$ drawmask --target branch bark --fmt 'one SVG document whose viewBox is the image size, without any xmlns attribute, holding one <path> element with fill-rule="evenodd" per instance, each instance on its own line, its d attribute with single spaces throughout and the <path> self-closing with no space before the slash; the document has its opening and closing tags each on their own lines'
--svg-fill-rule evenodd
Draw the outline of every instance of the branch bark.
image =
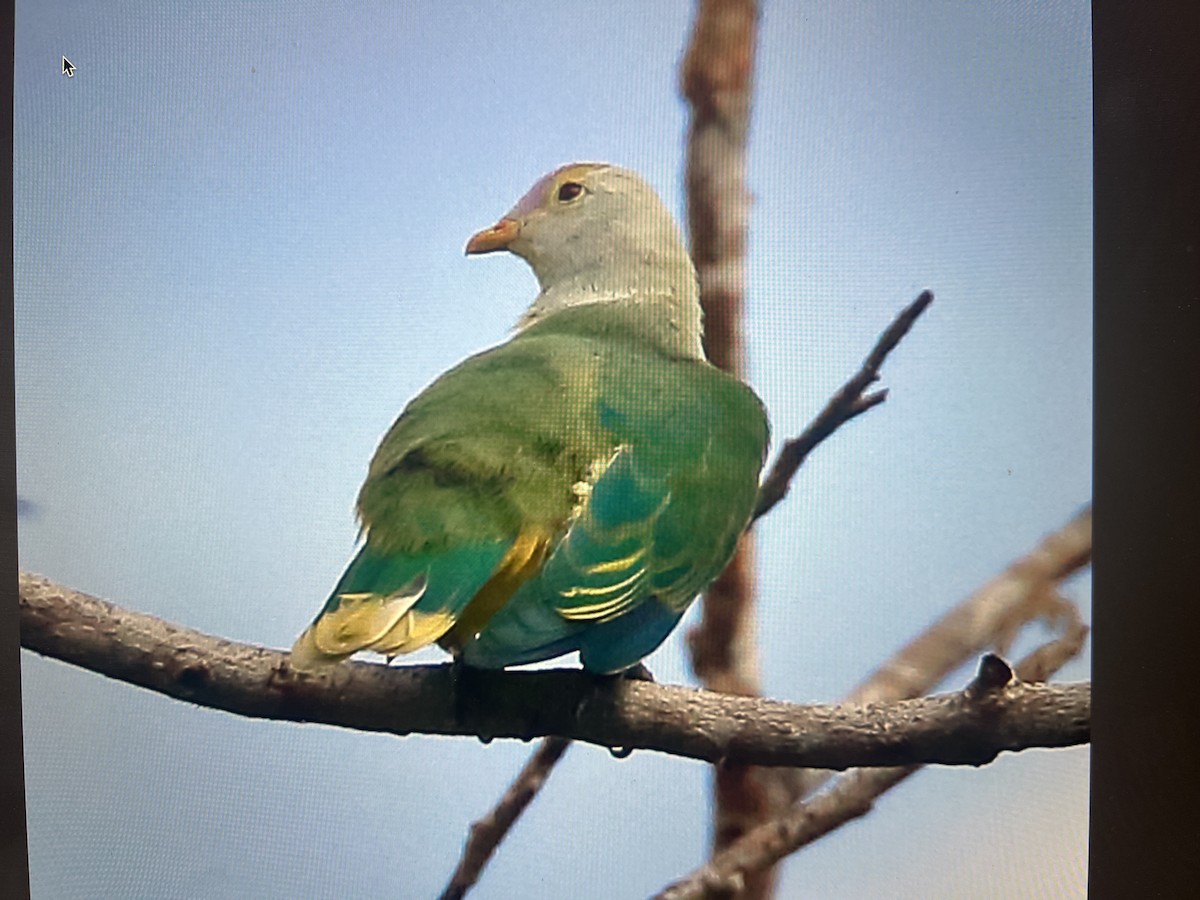
<svg viewBox="0 0 1200 900">
<path fill-rule="evenodd" d="M 951 672 L 990 648 L 1004 654 L 1024 625 L 1039 619 L 1062 630 L 1062 636 L 1052 647 L 1070 647 L 1072 655 L 1081 651 L 1089 631 L 1074 604 L 1059 594 L 1059 583 L 1086 567 L 1091 562 L 1092 516 L 1090 504 L 1055 532 L 1045 537 L 1034 549 L 941 616 L 841 699 L 843 703 L 887 702 L 920 696 L 934 690 Z M 829 777 L 829 773 L 816 770 L 797 770 L 789 773 L 788 784 L 792 803 L 816 791 Z M 1052 670 L 1046 664 L 1041 671 L 1024 676 L 1027 680 L 1044 681 Z"/>
<path fill-rule="evenodd" d="M 1057 530 L 1043 538 L 1034 549 L 967 597 L 904 647 L 843 698 L 843 702 L 860 703 L 896 700 L 920 695 L 932 690 L 957 667 L 991 647 L 1003 655 L 1024 624 L 1039 619 L 1072 633 L 1087 634 L 1074 605 L 1057 593 L 1061 582 L 1090 564 L 1092 551 L 1092 509 L 1088 505 Z M 1029 674 L 1029 680 L 1044 680 L 1049 673 Z"/>
<path fill-rule="evenodd" d="M 794 804 L 786 814 L 752 831 L 685 877 L 671 884 L 656 896 L 656 900 L 700 900 L 704 898 L 725 898 L 736 894 L 759 871 L 772 869 L 782 858 L 870 811 L 878 797 L 921 769 L 920 764 L 900 767 L 858 768 L 841 775 L 833 787 L 807 802 Z M 974 682 L 964 691 L 964 696 L 987 702 L 999 692 L 1012 688 L 1011 678 L 1034 679 L 1046 677 L 1076 655 L 1082 647 L 1087 629 L 1080 623 L 1061 637 L 1040 647 L 1021 661 L 1014 672 L 995 655 L 985 656 Z"/>
<path fill-rule="evenodd" d="M 182 700 L 251 717 L 318 723 L 400 735 L 416 733 L 523 739 L 552 735 L 621 750 L 647 749 L 717 763 L 831 768 L 923 762 L 982 765 L 1004 750 L 1068 746 L 1088 741 L 1090 732 L 1090 687 L 1087 683 L 1060 687 L 1015 685 L 982 711 L 959 693 L 883 705 L 804 706 L 620 679 L 601 682 L 579 670 L 475 672 L 450 665 L 395 667 L 349 661 L 318 675 L 292 671 L 285 653 L 212 637 L 63 588 L 39 576 L 22 574 L 20 588 L 22 644 L 28 648 Z"/>
<path fill-rule="evenodd" d="M 745 268 L 750 196 L 746 183 L 746 157 L 759 12 L 756 0 L 699 0 L 690 41 L 681 66 L 681 89 L 690 107 L 685 171 L 691 256 L 697 269 L 705 318 L 704 348 L 712 363 L 744 379 L 748 369 L 743 327 L 746 277 Z M 755 559 L 753 534 L 745 533 L 731 562 L 703 595 L 701 622 L 687 635 L 693 670 L 703 685 L 712 690 L 754 697 L 761 693 L 754 634 Z M 776 812 L 783 798 L 771 774 L 727 764 L 714 771 L 713 847 L 719 849 Z M 764 900 L 773 894 L 773 875 L 763 872 L 743 894 L 744 900 Z"/>
<path fill-rule="evenodd" d="M 1092 519 L 1090 506 L 946 614 L 857 686 L 842 702 L 859 703 L 885 703 L 926 692 L 973 655 L 990 646 L 1005 647 L 1023 625 L 1039 617 L 1064 628 L 1061 636 L 1030 653 L 1016 668 L 1017 676 L 1027 681 L 1042 682 L 1083 649 L 1088 632 L 1075 607 L 1057 592 L 1060 583 L 1090 563 L 1092 546 Z M 786 813 L 752 831 L 688 875 L 663 890 L 661 898 L 728 897 L 754 878 L 753 872 L 771 868 L 784 856 L 870 811 L 878 797 L 918 770 L 919 766 L 855 769 L 839 777 L 833 786 L 811 800 L 794 803 Z M 827 770 L 794 770 L 793 789 L 797 801 L 833 777 Z"/>
</svg>

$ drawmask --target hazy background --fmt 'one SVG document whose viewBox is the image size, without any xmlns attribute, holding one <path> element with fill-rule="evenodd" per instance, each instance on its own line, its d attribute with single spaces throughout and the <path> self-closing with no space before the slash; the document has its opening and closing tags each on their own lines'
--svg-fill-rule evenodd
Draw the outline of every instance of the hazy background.
<svg viewBox="0 0 1200 900">
<path fill-rule="evenodd" d="M 463 356 L 501 340 L 536 290 L 532 274 L 514 257 L 463 258 L 466 237 L 493 222 L 544 172 L 568 160 L 611 160 L 643 172 L 682 217 L 681 162 L 686 119 L 676 73 L 694 10 L 691 2 L 318 4 L 23 2 L 17 4 L 14 154 L 17 410 L 21 566 L 130 607 L 235 640 L 287 648 L 323 601 L 353 549 L 353 500 L 377 441 L 410 396 Z M 751 218 L 749 319 L 753 385 L 768 404 L 777 438 L 797 433 L 857 365 L 894 314 L 926 286 L 938 299 L 884 369 L 890 401 L 835 435 L 800 472 L 789 498 L 760 525 L 762 675 L 768 695 L 798 701 L 832 701 L 929 622 L 1073 515 L 1091 496 L 1091 71 L 1088 5 L 1084 3 L 763 4 L 750 158 Z M 470 822 L 491 805 L 530 752 L 523 744 L 369 734 L 244 719 L 183 704 L 25 653 L 23 667 L 30 858 L 34 896 L 60 898 L 433 897 L 445 883 Z M 873 814 L 790 859 L 780 897 L 1082 897 L 1086 872 L 1088 750 L 1011 753 L 986 769 L 930 769 L 885 797 Z M 644 752 L 618 762 L 601 748 L 574 747 L 478 885 L 477 897 L 643 897 L 705 859 L 710 817 L 707 766 Z M 647 662 L 661 681 L 692 682 L 679 631 Z M 1091 581 L 1081 577 L 1068 590 L 1088 610 Z M 1088 678 L 1089 656 L 1059 677 Z M 64 53 L 78 69 L 70 80 L 59 73 Z"/>
</svg>

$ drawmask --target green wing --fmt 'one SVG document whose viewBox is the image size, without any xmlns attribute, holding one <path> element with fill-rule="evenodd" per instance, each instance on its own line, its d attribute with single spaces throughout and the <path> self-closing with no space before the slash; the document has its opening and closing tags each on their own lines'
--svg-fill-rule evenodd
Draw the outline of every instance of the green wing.
<svg viewBox="0 0 1200 900">
<path fill-rule="evenodd" d="M 531 662 L 578 650 L 585 668 L 601 672 L 619 671 L 637 662 L 663 642 L 694 598 L 725 566 L 752 511 L 767 438 L 765 415 L 753 392 L 705 364 L 675 361 L 667 368 L 656 368 L 658 388 L 617 383 L 599 404 L 599 420 L 623 441 L 597 469 L 569 527 L 540 571 L 523 584 L 463 652 L 464 661 L 485 668 Z"/>
<path fill-rule="evenodd" d="M 453 649 L 475 633 L 541 563 L 576 501 L 573 487 L 583 476 L 587 459 L 603 451 L 601 430 L 572 404 L 572 387 L 587 371 L 562 367 L 556 341 L 518 339 L 474 357 L 442 376 L 410 404 L 379 445 L 358 501 L 364 543 L 315 620 L 293 647 L 293 663 L 301 668 L 330 664 L 365 648 L 390 655 L 413 651 L 436 640 Z"/>
</svg>

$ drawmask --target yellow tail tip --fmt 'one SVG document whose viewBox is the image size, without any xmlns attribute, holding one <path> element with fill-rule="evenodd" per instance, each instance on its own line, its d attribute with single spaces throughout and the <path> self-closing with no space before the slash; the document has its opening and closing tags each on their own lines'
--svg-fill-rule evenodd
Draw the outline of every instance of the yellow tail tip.
<svg viewBox="0 0 1200 900">
<path fill-rule="evenodd" d="M 297 640 L 291 650 L 289 658 L 289 665 L 294 669 L 301 672 L 317 673 L 328 669 L 345 659 L 352 654 L 329 654 L 320 649 L 315 638 L 314 627 L 310 626 Z"/>
</svg>

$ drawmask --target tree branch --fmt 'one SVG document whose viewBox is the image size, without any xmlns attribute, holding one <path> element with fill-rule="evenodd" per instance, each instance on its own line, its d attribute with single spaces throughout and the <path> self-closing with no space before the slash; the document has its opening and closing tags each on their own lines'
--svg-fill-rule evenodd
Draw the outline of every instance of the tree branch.
<svg viewBox="0 0 1200 900">
<path fill-rule="evenodd" d="M 1075 605 L 1060 595 L 1059 584 L 1088 565 L 1091 559 L 1092 517 L 1089 505 L 1056 531 L 1045 537 L 1035 548 L 940 617 L 842 698 L 843 703 L 887 702 L 921 696 L 935 689 L 951 672 L 990 648 L 1004 654 L 1021 627 L 1039 618 L 1062 629 L 1062 637 L 1048 647 L 1068 648 L 1072 657 L 1082 650 L 1088 631 Z M 830 773 L 817 770 L 794 770 L 788 779 L 792 803 L 812 793 L 828 780 Z M 1053 669 L 1044 664 L 1040 674 L 1032 670 L 1024 678 L 1031 681 L 1044 681 Z"/>
<path fill-rule="evenodd" d="M 937 620 L 851 691 L 842 703 L 886 703 L 925 693 L 966 660 L 989 646 L 1005 647 L 1025 624 L 1039 617 L 1064 626 L 1061 636 L 1029 653 L 1015 669 L 1020 679 L 1040 683 L 1081 652 L 1089 632 L 1076 607 L 1057 592 L 1059 584 L 1091 562 L 1092 520 L 1090 505 L 1057 530 L 1043 539 L 1035 548 Z M 833 777 L 831 772 L 817 769 L 793 769 L 791 785 L 794 801 L 789 811 L 746 835 L 687 876 L 666 888 L 660 897 L 724 897 L 738 890 L 748 872 L 773 866 L 779 859 L 870 810 L 874 799 L 919 769 L 915 767 L 859 769 L 842 775 L 834 786 L 806 803 L 798 802 Z"/>
<path fill-rule="evenodd" d="M 887 396 L 887 389 L 864 394 L 869 386 L 879 380 L 881 368 L 887 357 L 933 300 L 932 292 L 925 290 L 901 312 L 881 336 L 857 373 L 841 387 L 828 402 L 822 411 L 801 434 L 785 443 L 761 486 L 752 522 L 766 514 L 786 495 L 793 477 L 809 453 L 842 425 L 885 400 Z"/>
<path fill-rule="evenodd" d="M 747 184 L 746 162 L 759 16 L 758 0 L 698 0 L 686 53 L 680 65 L 680 86 L 689 108 L 685 171 L 690 248 L 697 270 L 705 324 L 704 343 L 706 354 L 714 364 L 744 380 L 747 374 L 747 352 L 744 334 L 748 224 L 751 196 Z M 703 594 L 700 623 L 687 634 L 693 671 L 706 689 L 748 696 L 761 694 L 755 639 L 755 559 L 753 534 L 746 533 L 725 569 Z M 713 787 L 713 846 L 716 851 L 782 809 L 774 772 L 726 764 L 715 769 Z M 773 895 L 773 876 L 763 872 L 742 894 L 742 900 L 764 900 Z"/>
<path fill-rule="evenodd" d="M 459 862 L 439 900 L 461 900 L 477 881 L 487 863 L 516 821 L 541 789 L 553 768 L 571 745 L 571 740 L 559 737 L 549 737 L 544 739 L 496 805 L 485 817 L 473 823 Z"/>
<path fill-rule="evenodd" d="M 870 811 L 878 797 L 921 769 L 920 764 L 900 767 L 856 768 L 842 775 L 833 787 L 807 802 L 797 803 L 784 815 L 755 829 L 695 870 L 667 887 L 656 896 L 656 900 L 696 900 L 728 897 L 737 892 L 755 872 L 770 869 L 789 854 Z M 1044 677 L 1078 654 L 1087 630 L 1081 626 L 1034 651 L 1017 665 L 1015 673 L 998 657 L 989 654 L 982 660 L 978 674 L 962 695 L 986 705 L 999 694 L 1012 688 L 1012 678 Z"/>
<path fill-rule="evenodd" d="M 1090 686 L 1086 683 L 1060 687 L 1013 685 L 983 709 L 958 693 L 883 705 L 804 706 L 620 679 L 601 681 L 579 670 L 476 672 L 449 665 L 396 667 L 348 661 L 318 675 L 292 671 L 285 653 L 212 637 L 60 587 L 40 576 L 22 574 L 20 588 L 22 644 L 27 648 L 182 700 L 251 717 L 318 723 L 400 735 L 416 733 L 523 739 L 552 735 L 624 750 L 645 749 L 712 762 L 841 769 L 861 765 L 901 765 L 919 762 L 982 765 L 1004 750 L 1075 745 L 1090 740 Z"/>
<path fill-rule="evenodd" d="M 1089 504 L 1056 531 L 1046 536 L 1028 555 L 1022 557 L 939 618 L 932 626 L 907 644 L 846 696 L 843 702 L 860 703 L 895 700 L 922 695 L 931 690 L 959 666 L 990 647 L 1003 654 L 1024 625 L 1038 618 L 1076 634 L 1081 629 L 1080 639 L 1088 634 L 1074 605 L 1059 595 L 1058 584 L 1090 564 L 1092 549 L 1092 511 Z M 1045 680 L 1047 674 L 1028 679 Z"/>
</svg>

